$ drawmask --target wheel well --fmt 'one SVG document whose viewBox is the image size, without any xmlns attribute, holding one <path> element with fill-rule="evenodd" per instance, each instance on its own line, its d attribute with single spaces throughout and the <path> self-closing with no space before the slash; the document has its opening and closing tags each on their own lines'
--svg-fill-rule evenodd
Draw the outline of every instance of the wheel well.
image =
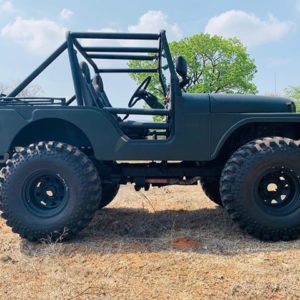
<svg viewBox="0 0 300 300">
<path fill-rule="evenodd" d="M 230 156 L 235 151 L 240 147 L 248 142 L 257 138 L 272 136 L 280 136 L 289 138 L 297 140 L 300 139 L 300 123 L 288 123 L 282 122 L 270 123 L 266 122 L 264 123 L 253 123 L 244 125 L 239 128 L 232 133 L 223 145 L 218 154 L 217 160 L 225 163 Z"/>
<path fill-rule="evenodd" d="M 58 141 L 82 148 L 83 147 L 92 150 L 92 145 L 85 133 L 79 128 L 73 124 L 67 121 L 53 118 L 45 119 L 36 121 L 30 124 L 25 127 L 17 134 L 12 143 L 10 149 L 12 149 L 18 146 L 26 146 L 32 143 L 43 141 Z"/>
</svg>

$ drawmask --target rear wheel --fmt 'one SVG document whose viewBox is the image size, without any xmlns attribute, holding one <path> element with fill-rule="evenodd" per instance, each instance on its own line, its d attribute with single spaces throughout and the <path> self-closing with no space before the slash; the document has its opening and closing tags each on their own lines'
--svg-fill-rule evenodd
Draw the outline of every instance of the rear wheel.
<svg viewBox="0 0 300 300">
<path fill-rule="evenodd" d="M 112 201 L 116 196 L 119 190 L 120 186 L 121 185 L 109 183 L 103 183 L 102 186 L 102 195 L 99 207 L 99 209 L 101 209 L 108 205 L 108 204 L 112 202 Z"/>
<path fill-rule="evenodd" d="M 92 218 L 99 205 L 99 195 L 101 195 L 101 183 L 97 171 L 89 158 L 75 147 L 61 143 L 49 142 L 41 142 L 30 146 L 14 154 L 11 160 L 7 160 L 6 167 L 2 169 L 1 188 L 1 205 L 2 215 L 14 232 L 31 241 L 52 240 L 62 240 L 74 235 L 86 226 Z"/>
<path fill-rule="evenodd" d="M 234 153 L 225 166 L 221 178 L 221 194 L 223 203 L 231 218 L 250 234 L 262 240 L 290 240 L 299 236 L 300 232 L 300 152 L 299 143 L 287 138 L 276 137 L 272 138 L 265 138 L 251 142 L 242 147 Z"/>
<path fill-rule="evenodd" d="M 219 183 L 219 179 L 203 178 L 201 178 L 200 181 L 201 186 L 203 191 L 208 198 L 216 204 L 220 206 L 223 206 L 221 199 L 220 191 L 219 189 L 220 185 Z"/>
</svg>

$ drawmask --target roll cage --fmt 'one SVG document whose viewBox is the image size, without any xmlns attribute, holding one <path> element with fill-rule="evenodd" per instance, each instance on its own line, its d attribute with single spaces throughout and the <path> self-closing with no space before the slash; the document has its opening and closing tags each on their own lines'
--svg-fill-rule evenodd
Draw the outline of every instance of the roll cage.
<svg viewBox="0 0 300 300">
<path fill-rule="evenodd" d="M 6 97 L 7 100 L 20 99 L 16 96 L 22 91 L 66 50 L 68 53 L 74 87 L 75 95 L 63 103 L 68 106 L 76 100 L 78 105 L 84 105 L 82 89 L 80 82 L 80 73 L 77 66 L 78 64 L 77 51 L 81 54 L 92 68 L 96 74 L 111 73 L 151 73 L 158 74 L 164 96 L 167 95 L 168 89 L 163 77 L 163 71 L 162 58 L 164 57 L 167 62 L 171 78 L 170 82 L 174 84 L 178 80 L 168 45 L 165 31 L 163 29 L 159 34 L 141 33 L 126 33 L 82 32 L 68 32 L 66 41 L 55 51 L 35 70 Z M 157 68 L 102 68 L 98 61 L 101 60 L 129 60 L 150 61 L 157 62 Z M 83 46 L 85 40 L 123 40 L 135 42 L 140 41 L 158 41 L 157 47 L 149 47 L 121 46 L 117 47 L 111 46 Z M 160 110 L 152 110 L 117 108 L 109 108 L 114 113 L 120 112 L 121 113 L 137 114 L 158 115 L 169 115 Z M 27 97 L 32 100 L 51 102 L 53 98 Z M 171 83 L 171 93 L 174 87 Z"/>
<path fill-rule="evenodd" d="M 143 33 L 126 33 L 82 32 L 68 32 L 65 42 L 57 49 L 37 68 L 7 96 L 0 95 L 0 105 L 45 105 L 68 106 L 76 101 L 78 106 L 94 106 L 100 108 L 109 113 L 118 124 L 121 129 L 128 137 L 136 139 L 143 139 L 150 136 L 157 140 L 157 136 L 170 137 L 173 127 L 172 116 L 175 109 L 159 109 L 121 108 L 111 107 L 111 105 L 101 104 L 101 106 L 92 104 L 99 96 L 92 95 L 95 91 L 91 84 L 83 83 L 84 79 L 84 73 L 79 63 L 77 54 L 80 53 L 95 73 L 95 77 L 105 73 L 132 73 L 157 74 L 162 88 L 162 92 L 165 98 L 169 94 L 170 107 L 174 107 L 173 103 L 175 98 L 174 95 L 181 92 L 178 78 L 175 69 L 166 37 L 166 33 L 163 29 L 159 34 Z M 16 97 L 23 90 L 65 51 L 67 51 L 71 70 L 75 94 L 70 99 L 66 100 L 62 98 L 44 97 Z M 98 62 L 102 60 L 124 60 L 122 61 L 134 60 L 152 62 L 156 63 L 156 67 L 150 68 L 104 68 Z M 118 115 L 142 115 L 161 116 L 166 122 L 152 122 L 145 123 L 128 121 L 123 123 Z M 118 40 L 125 41 L 125 46 L 102 46 L 104 40 Z M 146 41 L 157 42 L 157 46 L 127 46 L 142 42 L 144 45 Z M 101 41 L 101 46 L 86 46 L 88 40 L 97 40 Z M 169 69 L 170 79 L 170 84 L 168 87 L 165 81 L 163 71 Z M 163 59 L 167 61 L 167 66 L 163 64 Z M 110 104 L 105 93 L 108 103 Z"/>
</svg>

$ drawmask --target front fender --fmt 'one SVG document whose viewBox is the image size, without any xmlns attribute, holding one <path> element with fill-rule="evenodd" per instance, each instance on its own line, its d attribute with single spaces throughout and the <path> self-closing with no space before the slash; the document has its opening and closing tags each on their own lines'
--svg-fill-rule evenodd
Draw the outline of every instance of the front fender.
<svg viewBox="0 0 300 300">
<path fill-rule="evenodd" d="M 212 115 L 211 120 L 211 145 L 210 156 L 211 160 L 215 159 L 220 153 L 224 144 L 233 133 L 240 128 L 246 125 L 252 124 L 263 123 L 300 123 L 300 114 L 290 113 L 280 113 L 276 114 L 216 114 Z"/>
</svg>

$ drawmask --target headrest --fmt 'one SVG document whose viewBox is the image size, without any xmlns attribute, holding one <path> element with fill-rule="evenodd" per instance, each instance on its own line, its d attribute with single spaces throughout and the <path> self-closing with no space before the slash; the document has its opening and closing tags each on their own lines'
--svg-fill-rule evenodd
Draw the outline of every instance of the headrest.
<svg viewBox="0 0 300 300">
<path fill-rule="evenodd" d="M 96 74 L 93 79 L 93 84 L 95 88 L 96 86 L 98 90 L 102 92 L 104 91 L 104 88 L 103 81 L 100 75 L 98 74 Z"/>
<path fill-rule="evenodd" d="M 91 76 L 89 68 L 87 63 L 83 61 L 80 64 L 80 68 L 88 83 L 92 82 L 91 81 Z"/>
</svg>

